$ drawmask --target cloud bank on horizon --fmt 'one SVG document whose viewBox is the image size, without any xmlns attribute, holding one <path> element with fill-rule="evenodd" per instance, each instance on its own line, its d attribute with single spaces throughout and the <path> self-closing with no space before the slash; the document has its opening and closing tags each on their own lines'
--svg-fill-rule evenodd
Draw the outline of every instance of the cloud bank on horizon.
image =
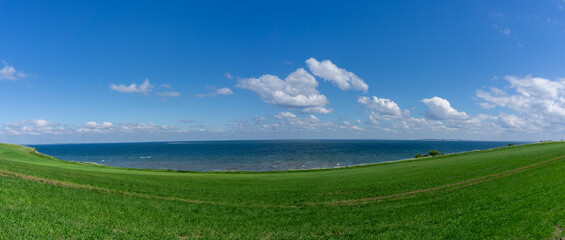
<svg viewBox="0 0 565 240">
<path fill-rule="evenodd" d="M 438 132 L 442 133 L 461 132 L 480 134 L 488 134 L 510 132 L 520 132 L 561 131 L 565 130 L 565 80 L 561 79 L 556 81 L 528 75 L 524 77 L 506 76 L 504 78 L 508 84 L 505 90 L 495 87 L 476 90 L 476 102 L 484 109 L 500 109 L 499 115 L 491 115 L 480 113 L 473 116 L 453 107 L 447 99 L 437 96 L 420 100 L 427 108 L 422 117 L 413 117 L 409 109 L 403 109 L 393 100 L 376 96 L 358 96 L 351 99 L 351 104 L 358 104 L 365 109 L 366 118 L 349 121 L 323 121 L 313 114 L 331 115 L 335 110 L 329 107 L 329 99 L 317 89 L 320 84 L 316 78 L 320 78 L 343 91 L 354 90 L 364 94 L 368 92 L 369 85 L 355 74 L 337 66 L 329 60 L 319 61 L 313 57 L 305 60 L 309 71 L 303 68 L 298 68 L 283 79 L 274 75 L 266 74 L 256 78 L 241 78 L 236 81 L 235 87 L 253 92 L 265 103 L 280 110 L 272 115 L 233 120 L 226 123 L 224 129 L 208 129 L 205 125 L 184 119 L 179 121 L 192 124 L 188 129 L 151 123 L 129 122 L 112 123 L 107 121 L 101 122 L 89 121 L 77 126 L 51 122 L 43 119 L 25 120 L 0 124 L 0 136 L 6 137 L 27 135 L 36 136 L 40 135 L 77 136 L 85 137 L 97 135 L 109 135 L 172 134 L 181 138 L 195 132 L 208 132 L 212 137 L 225 138 L 245 134 L 259 133 L 263 136 L 267 136 L 271 133 L 289 132 L 298 134 L 302 132 L 319 133 L 374 133 L 385 132 L 402 134 Z M 122 93 L 140 93 L 148 97 L 155 87 L 146 78 L 142 84 L 111 84 L 108 89 Z M 199 98 L 235 94 L 231 89 L 210 87 L 216 91 L 208 94 L 195 95 Z M 179 92 L 156 92 L 157 97 L 181 97 Z M 169 84 L 162 84 L 161 88 L 170 88 Z M 18 73 L 10 70 L 12 75 Z M 228 79 L 234 78 L 229 74 Z"/>
</svg>

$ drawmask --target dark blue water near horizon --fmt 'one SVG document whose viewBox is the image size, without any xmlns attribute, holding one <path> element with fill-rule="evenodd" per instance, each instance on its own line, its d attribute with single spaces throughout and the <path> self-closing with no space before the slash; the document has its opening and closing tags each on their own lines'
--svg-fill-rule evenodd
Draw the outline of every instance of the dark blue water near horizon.
<svg viewBox="0 0 565 240">
<path fill-rule="evenodd" d="M 61 159 L 71 161 L 89 162 L 119 167 L 184 170 L 189 171 L 261 171 L 324 168 L 374 163 L 412 158 L 417 154 L 425 154 L 430 150 L 434 149 L 444 153 L 453 153 L 507 146 L 509 142 L 461 141 L 381 140 L 260 140 L 256 141 L 205 141 L 169 142 L 111 143 L 70 144 L 28 145 L 35 148 L 40 152 Z"/>
</svg>

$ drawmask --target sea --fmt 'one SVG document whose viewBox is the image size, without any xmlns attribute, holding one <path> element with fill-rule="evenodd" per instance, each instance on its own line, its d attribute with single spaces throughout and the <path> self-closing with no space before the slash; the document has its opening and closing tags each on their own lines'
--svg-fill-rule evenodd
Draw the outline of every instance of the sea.
<svg viewBox="0 0 565 240">
<path fill-rule="evenodd" d="M 431 150 L 437 150 L 444 154 L 486 149 L 507 146 L 510 142 L 478 141 L 400 140 L 259 140 L 257 141 L 203 141 L 167 142 L 111 143 L 29 145 L 40 152 L 63 160 L 94 163 L 118 167 L 149 169 L 166 169 L 203 172 L 214 171 L 269 171 L 341 167 L 354 165 L 375 163 L 413 158 L 417 154 L 425 155 Z M 523 144 L 518 141 L 514 144 Z"/>
</svg>

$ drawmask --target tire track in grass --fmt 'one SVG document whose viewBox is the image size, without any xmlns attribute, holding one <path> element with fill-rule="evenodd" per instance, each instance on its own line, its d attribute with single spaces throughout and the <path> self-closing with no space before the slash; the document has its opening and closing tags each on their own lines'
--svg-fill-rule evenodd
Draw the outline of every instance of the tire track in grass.
<svg viewBox="0 0 565 240">
<path fill-rule="evenodd" d="M 129 196 L 133 196 L 145 198 L 150 199 L 158 199 L 184 202 L 200 204 L 213 204 L 220 205 L 221 203 L 201 201 L 199 200 L 193 200 L 180 198 L 168 197 L 147 194 L 130 192 L 126 191 L 114 190 L 86 185 L 84 185 L 56 180 L 51 179 L 32 176 L 9 171 L 0 169 L 0 176 L 15 178 L 31 181 L 39 183 L 62 187 L 78 189 L 84 190 L 97 191 L 105 193 L 111 193 L 124 195 Z"/>
<path fill-rule="evenodd" d="M 29 181 L 56 186 L 85 190 L 96 191 L 104 193 L 117 194 L 138 197 L 148 199 L 153 199 L 183 202 L 195 204 L 206 204 L 222 206 L 237 207 L 259 207 L 266 208 L 270 207 L 281 208 L 297 208 L 301 206 L 313 206 L 317 205 L 336 206 L 366 204 L 378 200 L 399 200 L 414 197 L 416 194 L 437 191 L 451 191 L 468 187 L 521 173 L 526 171 L 561 162 L 565 159 L 565 155 L 526 166 L 502 172 L 449 184 L 423 189 L 394 194 L 364 198 L 325 202 L 312 202 L 294 205 L 242 204 L 232 204 L 219 202 L 185 199 L 186 198 L 169 197 L 140 193 L 109 189 L 51 179 L 22 174 L 6 170 L 0 169 L 0 176 L 6 177 L 17 178 Z"/>
<path fill-rule="evenodd" d="M 437 191 L 441 190 L 446 191 L 451 191 L 476 185 L 482 183 L 489 182 L 493 180 L 506 177 L 527 171 L 533 169 L 557 163 L 561 162 L 565 159 L 565 155 L 559 157 L 526 166 L 497 173 L 481 177 L 470 179 L 455 183 L 423 189 L 400 193 L 373 197 L 356 199 L 351 199 L 338 201 L 322 202 L 312 202 L 306 204 L 313 205 L 354 205 L 366 203 L 377 200 L 382 200 L 389 199 L 393 200 L 406 198 L 419 193 L 423 193 Z"/>
<path fill-rule="evenodd" d="M 130 192 L 126 191 L 116 190 L 73 183 L 51 179 L 32 176 L 0 169 L 0 177 L 4 177 L 17 178 L 24 180 L 31 181 L 39 183 L 62 187 L 84 190 L 93 191 L 97 191 L 102 193 L 115 194 L 138 197 L 148 199 L 152 199 L 172 201 L 182 202 L 196 204 L 205 204 L 221 206 L 236 207 L 262 207 L 291 208 L 297 208 L 297 206 L 267 205 L 236 204 L 232 204 L 228 203 L 207 201 L 186 199 L 185 198 L 169 197 L 140 193 Z"/>
</svg>

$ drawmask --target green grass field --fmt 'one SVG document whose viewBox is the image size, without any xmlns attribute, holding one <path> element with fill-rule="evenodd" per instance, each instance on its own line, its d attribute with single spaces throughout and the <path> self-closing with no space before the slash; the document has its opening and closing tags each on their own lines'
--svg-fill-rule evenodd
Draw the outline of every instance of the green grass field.
<svg viewBox="0 0 565 240">
<path fill-rule="evenodd" d="M 133 239 L 226 239 L 364 238 L 393 239 L 563 239 L 565 226 L 565 142 L 550 142 L 509 147 L 458 154 L 355 167 L 321 170 L 256 173 L 198 173 L 126 169 L 63 161 L 36 153 L 33 149 L 16 145 L 0 144 L 0 239 L 81 239 L 104 238 Z"/>
</svg>

